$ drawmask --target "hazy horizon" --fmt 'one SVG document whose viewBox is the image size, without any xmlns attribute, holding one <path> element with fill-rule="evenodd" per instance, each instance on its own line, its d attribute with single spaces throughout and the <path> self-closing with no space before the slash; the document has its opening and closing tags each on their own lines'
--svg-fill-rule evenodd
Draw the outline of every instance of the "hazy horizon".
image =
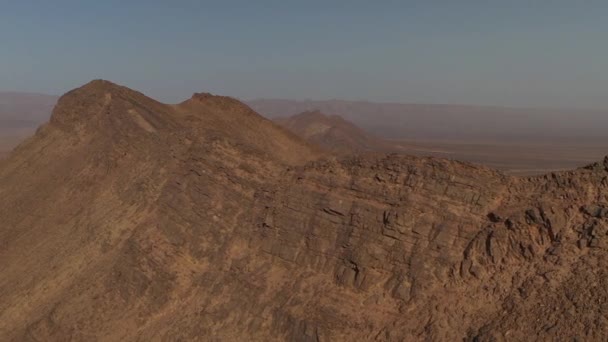
<svg viewBox="0 0 608 342">
<path fill-rule="evenodd" d="M 603 43 L 608 24 L 604 19 L 608 9 L 608 3 L 555 1 L 545 4 L 516 1 L 492 4 L 476 1 L 438 5 L 420 1 L 392 2 L 380 4 L 357 1 L 327 3 L 318 1 L 289 5 L 275 1 L 253 4 L 242 0 L 217 4 L 208 2 L 178 1 L 170 3 L 135 1 L 125 3 L 114 1 L 91 4 L 62 0 L 51 3 L 20 2 L 5 5 L 0 16 L 0 28 L 5 60 L 0 67 L 0 91 L 22 91 L 58 95 L 94 79 L 103 78 L 141 91 L 164 102 L 179 102 L 194 92 L 206 91 L 246 99 L 272 98 L 302 100 L 360 100 L 376 102 L 447 104 L 510 107 L 608 109 L 608 63 L 605 59 L 608 49 Z"/>
<path fill-rule="evenodd" d="M 317 98 L 313 99 L 309 98 L 296 99 L 292 98 L 261 97 L 255 98 L 243 98 L 235 97 L 230 94 L 214 93 L 214 95 L 229 96 L 233 97 L 245 103 L 250 103 L 262 101 L 282 101 L 302 103 L 326 103 L 335 102 L 362 103 L 386 105 L 444 106 L 465 107 L 495 108 L 496 109 L 519 109 L 569 111 L 573 110 L 591 112 L 601 112 L 608 111 L 608 107 L 603 108 L 567 107 L 531 106 L 503 105 L 482 104 L 470 103 L 451 103 L 437 102 L 433 103 L 427 102 L 413 102 L 377 101 L 365 99 L 331 98 Z M 58 98 L 73 89 L 67 89 L 63 94 L 54 94 L 37 92 L 13 90 L 4 90 L 0 91 L 0 95 L 29 95 L 47 97 L 54 97 Z M 168 103 L 178 103 L 187 100 L 195 91 L 184 95 L 181 99 L 176 102 L 165 102 Z M 158 98 L 146 93 L 156 99 L 162 99 L 162 95 Z M 318 108 L 314 108 L 313 110 L 318 110 Z M 74 89 L 79 88 L 77 85 Z"/>
</svg>

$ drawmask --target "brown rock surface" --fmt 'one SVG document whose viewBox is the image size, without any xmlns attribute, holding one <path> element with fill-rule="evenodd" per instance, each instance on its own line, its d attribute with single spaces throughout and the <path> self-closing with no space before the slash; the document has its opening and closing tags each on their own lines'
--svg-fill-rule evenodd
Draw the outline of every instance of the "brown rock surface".
<svg viewBox="0 0 608 342">
<path fill-rule="evenodd" d="M 327 156 L 232 98 L 200 94 L 179 105 L 164 105 L 126 88 L 104 81 L 94 81 L 61 97 L 50 121 L 0 165 L 0 341 L 226 340 L 230 341 L 445 340 L 497 341 L 605 339 L 608 333 L 606 276 L 608 159 L 579 170 L 525 178 L 510 177 L 490 169 L 453 161 L 397 155 Z"/>
</svg>

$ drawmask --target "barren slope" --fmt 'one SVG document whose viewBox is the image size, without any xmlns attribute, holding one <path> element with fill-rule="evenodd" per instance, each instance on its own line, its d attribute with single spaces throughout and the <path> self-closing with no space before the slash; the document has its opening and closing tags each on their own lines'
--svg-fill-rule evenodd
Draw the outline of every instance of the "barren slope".
<svg viewBox="0 0 608 342">
<path fill-rule="evenodd" d="M 292 116 L 302 112 L 317 109 L 328 115 L 338 115 L 379 137 L 391 139 L 407 139 L 427 141 L 458 141 L 475 143 L 501 140 L 507 142 L 533 143 L 561 141 L 606 143 L 608 139 L 604 133 L 608 128 L 608 110 L 516 108 L 466 105 L 399 103 L 382 103 L 378 102 L 334 100 L 322 101 L 304 101 L 261 99 L 247 102 L 252 108 L 263 115 L 273 118 Z"/>
<path fill-rule="evenodd" d="M 62 97 L 49 123 L 0 165 L 0 341 L 230 340 L 243 341 L 463 340 L 600 339 L 607 337 L 605 270 L 606 266 L 608 159 L 584 169 L 530 178 L 514 178 L 486 168 L 439 159 L 389 155 L 342 157 L 323 156 L 305 143 L 233 99 L 201 94 L 177 106 L 165 105 L 105 81 L 95 81 Z"/>
</svg>

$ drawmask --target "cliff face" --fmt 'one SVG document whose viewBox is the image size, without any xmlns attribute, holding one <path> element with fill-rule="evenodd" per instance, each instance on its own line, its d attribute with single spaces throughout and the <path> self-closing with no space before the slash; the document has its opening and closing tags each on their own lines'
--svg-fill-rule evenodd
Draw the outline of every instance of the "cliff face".
<svg viewBox="0 0 608 342">
<path fill-rule="evenodd" d="M 177 106 L 164 105 L 131 90 L 103 81 L 95 81 L 62 97 L 50 121 L 0 165 L 0 339 L 20 341 L 107 340 L 285 340 L 308 341 L 360 340 L 512 340 L 581 338 L 598 340 L 608 334 L 605 315 L 608 295 L 605 282 L 608 160 L 578 170 L 530 178 L 510 178 L 496 171 L 453 161 L 393 155 L 375 155 L 340 157 L 323 154 L 231 98 L 200 94 Z"/>
</svg>

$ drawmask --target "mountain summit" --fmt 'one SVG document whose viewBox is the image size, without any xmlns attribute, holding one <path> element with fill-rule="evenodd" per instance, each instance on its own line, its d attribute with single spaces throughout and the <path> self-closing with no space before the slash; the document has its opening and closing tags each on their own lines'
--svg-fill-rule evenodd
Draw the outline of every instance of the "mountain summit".
<svg viewBox="0 0 608 342">
<path fill-rule="evenodd" d="M 340 156 L 326 154 L 231 98 L 201 93 L 178 105 L 164 105 L 140 93 L 105 81 L 94 81 L 61 97 L 50 120 L 0 164 L 0 341 L 249 340 L 258 341 L 415 340 L 459 340 L 600 339 L 608 334 L 608 322 L 601 313 L 608 302 L 608 200 L 608 159 L 578 170 L 524 178 L 510 177 L 492 169 L 441 159 L 379 154 Z"/>
</svg>

